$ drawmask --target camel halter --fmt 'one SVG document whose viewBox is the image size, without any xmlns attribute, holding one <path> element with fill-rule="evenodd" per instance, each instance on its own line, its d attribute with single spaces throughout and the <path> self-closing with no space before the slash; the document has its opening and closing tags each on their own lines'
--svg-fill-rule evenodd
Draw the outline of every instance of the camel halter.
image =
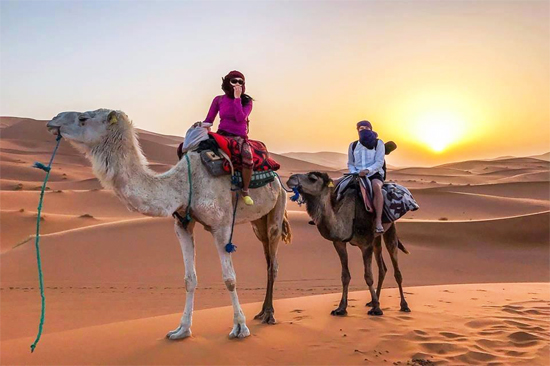
<svg viewBox="0 0 550 366">
<path fill-rule="evenodd" d="M 35 162 L 33 166 L 46 172 L 46 175 L 41 190 L 39 202 L 37 210 L 37 218 L 35 242 L 37 261 L 39 279 L 39 283 L 41 299 L 41 313 L 38 331 L 36 338 L 31 346 L 31 353 L 33 353 L 41 337 L 45 318 L 45 299 L 43 281 L 43 274 L 42 269 L 39 243 L 40 239 L 40 226 L 42 206 L 43 204 L 44 193 L 51 169 L 52 164 L 62 138 L 60 131 L 58 129 L 58 134 L 56 139 L 57 143 L 47 166 L 39 162 Z"/>
</svg>

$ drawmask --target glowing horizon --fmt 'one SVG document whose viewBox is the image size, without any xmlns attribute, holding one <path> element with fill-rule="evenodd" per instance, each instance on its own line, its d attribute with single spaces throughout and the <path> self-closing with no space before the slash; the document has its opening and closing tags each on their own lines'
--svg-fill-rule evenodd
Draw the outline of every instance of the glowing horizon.
<svg viewBox="0 0 550 366">
<path fill-rule="evenodd" d="M 256 99 L 250 125 L 250 138 L 264 141 L 272 152 L 301 151 L 305 152 L 330 151 L 346 153 L 350 142 L 356 139 L 355 122 L 368 118 L 383 141 L 393 140 L 400 146 L 387 160 L 392 165 L 435 165 L 451 161 L 490 158 L 506 155 L 529 156 L 550 151 L 550 6 L 546 1 L 512 2 L 501 1 L 485 2 L 251 2 L 73 2 L 55 1 L 51 2 L 0 2 L 1 51 L 0 114 L 45 119 L 65 110 L 91 110 L 103 107 L 124 110 L 138 127 L 154 132 L 182 136 L 191 123 L 204 119 L 213 96 L 220 94 L 220 77 L 233 68 L 245 72 L 248 92 Z M 234 13 L 243 21 L 234 23 Z"/>
</svg>

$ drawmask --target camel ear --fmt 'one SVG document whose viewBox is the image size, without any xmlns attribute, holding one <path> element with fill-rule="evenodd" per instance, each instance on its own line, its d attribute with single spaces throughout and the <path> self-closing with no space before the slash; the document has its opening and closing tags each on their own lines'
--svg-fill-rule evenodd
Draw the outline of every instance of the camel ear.
<svg viewBox="0 0 550 366">
<path fill-rule="evenodd" d="M 327 187 L 332 188 L 334 187 L 334 185 L 332 181 L 330 181 L 327 185 Z"/>
<path fill-rule="evenodd" d="M 111 124 L 116 124 L 118 121 L 117 112 L 115 111 L 111 111 L 108 116 L 107 119 L 108 123 Z"/>
</svg>

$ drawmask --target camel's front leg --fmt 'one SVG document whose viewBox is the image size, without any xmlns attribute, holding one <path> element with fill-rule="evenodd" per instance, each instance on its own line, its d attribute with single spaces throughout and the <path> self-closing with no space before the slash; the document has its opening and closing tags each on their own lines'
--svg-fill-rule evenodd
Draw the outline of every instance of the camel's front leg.
<svg viewBox="0 0 550 366">
<path fill-rule="evenodd" d="M 185 338 L 191 336 L 191 331 L 192 317 L 194 302 L 194 295 L 197 284 L 197 279 L 195 267 L 195 251 L 193 233 L 194 222 L 190 223 L 186 229 L 184 229 L 180 222 L 176 220 L 175 225 L 175 231 L 180 243 L 184 259 L 185 271 L 186 300 L 185 307 L 179 327 L 172 331 L 168 332 L 167 337 L 172 340 Z"/>
<path fill-rule="evenodd" d="M 249 336 L 250 332 L 246 324 L 246 319 L 239 302 L 236 287 L 236 276 L 232 262 L 231 254 L 226 252 L 225 247 L 229 239 L 231 227 L 224 227 L 213 232 L 221 263 L 223 280 L 229 292 L 233 307 L 234 315 L 234 324 L 232 330 L 229 334 L 229 338 L 244 338 Z"/>
<path fill-rule="evenodd" d="M 330 315 L 339 316 L 347 315 L 348 295 L 348 289 L 351 277 L 348 265 L 348 257 L 346 245 L 348 245 L 344 242 L 332 242 L 339 256 L 341 262 L 342 270 L 341 276 L 342 284 L 342 297 L 338 308 L 332 311 Z"/>
</svg>

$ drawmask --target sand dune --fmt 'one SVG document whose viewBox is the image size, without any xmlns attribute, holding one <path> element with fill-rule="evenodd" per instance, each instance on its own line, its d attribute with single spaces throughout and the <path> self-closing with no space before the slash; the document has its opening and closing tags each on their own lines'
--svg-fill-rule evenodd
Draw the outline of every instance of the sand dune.
<svg viewBox="0 0 550 366">
<path fill-rule="evenodd" d="M 0 254 L 11 249 L 17 245 L 21 245 L 33 242 L 36 229 L 36 211 L 8 211 L 2 210 L 0 213 L 0 219 L 2 222 L 2 229 L 0 233 Z M 78 216 L 47 214 L 42 216 L 41 227 L 41 233 L 46 234 L 65 231 L 70 229 L 88 226 L 92 226 L 106 221 L 105 219 L 93 217 L 92 215 L 84 214 Z"/>
<path fill-rule="evenodd" d="M 412 192 L 421 209 L 407 214 L 404 219 L 453 220 L 472 220 L 504 217 L 509 216 L 536 213 L 550 209 L 550 201 L 542 199 L 535 199 L 497 196 L 490 194 L 484 194 L 465 191 L 466 192 L 444 191 L 437 188 L 431 189 L 413 189 Z"/>
<path fill-rule="evenodd" d="M 530 156 L 533 158 L 548 161 L 550 161 L 550 152 L 545 153 L 540 155 Z"/>
<path fill-rule="evenodd" d="M 492 365 L 503 364 L 540 365 L 549 363 L 550 339 L 549 333 L 550 293 L 547 283 L 518 283 L 416 287 L 408 289 L 409 301 L 416 310 L 408 315 L 389 308 L 382 317 L 368 317 L 363 303 L 370 299 L 365 291 L 350 293 L 351 305 L 348 317 L 330 317 L 329 312 L 339 299 L 338 294 L 296 298 L 276 301 L 280 323 L 274 326 L 261 325 L 252 320 L 248 321 L 252 336 L 244 340 L 229 340 L 226 335 L 230 329 L 233 309 L 226 307 L 195 312 L 192 338 L 176 342 L 166 340 L 163 335 L 179 323 L 180 313 L 163 316 L 109 324 L 44 335 L 35 353 L 29 354 L 30 337 L 2 342 L 2 363 L 7 364 L 39 364 L 43 365 L 98 364 L 267 364 L 271 365 L 286 364 L 363 364 L 367 365 L 406 364 L 424 365 L 429 362 L 459 365 Z M 261 305 L 257 303 L 243 306 L 247 316 L 250 320 Z M 391 290 L 386 293 L 393 298 L 398 296 L 397 291 Z"/>
<path fill-rule="evenodd" d="M 347 168 L 347 163 L 348 159 L 347 154 L 332 152 L 318 152 L 314 153 L 300 152 L 290 152 L 288 153 L 283 153 L 284 156 L 308 162 L 337 170 Z"/>
</svg>

